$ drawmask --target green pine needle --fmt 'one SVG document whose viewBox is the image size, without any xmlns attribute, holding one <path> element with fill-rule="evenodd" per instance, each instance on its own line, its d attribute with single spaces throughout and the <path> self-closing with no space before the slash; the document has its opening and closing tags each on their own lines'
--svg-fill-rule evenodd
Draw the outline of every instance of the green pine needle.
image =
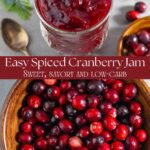
<svg viewBox="0 0 150 150">
<path fill-rule="evenodd" d="M 18 14 L 22 19 L 26 20 L 30 18 L 31 14 L 31 12 L 32 8 L 30 3 L 29 0 L 0 0 L 0 1 L 3 5 L 7 11 L 12 12 L 14 12 Z"/>
</svg>

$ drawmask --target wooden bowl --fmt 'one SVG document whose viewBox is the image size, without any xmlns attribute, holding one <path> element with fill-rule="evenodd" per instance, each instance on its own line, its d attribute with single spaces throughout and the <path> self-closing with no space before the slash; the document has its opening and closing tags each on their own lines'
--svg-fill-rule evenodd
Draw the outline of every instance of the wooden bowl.
<svg viewBox="0 0 150 150">
<path fill-rule="evenodd" d="M 123 42 L 124 38 L 132 34 L 136 33 L 141 30 L 146 29 L 150 29 L 150 17 L 148 16 L 149 17 L 145 17 L 137 20 L 132 23 L 125 29 L 120 38 L 118 44 L 118 56 L 126 56 L 125 52 L 127 51 L 123 46 Z"/>
<path fill-rule="evenodd" d="M 1 146 L 3 147 L 0 149 L 5 150 L 15 150 L 17 149 L 16 134 L 19 130 L 18 126 L 21 121 L 18 117 L 18 110 L 20 109 L 23 100 L 26 95 L 26 88 L 30 81 L 31 80 L 19 80 L 14 86 L 10 92 L 6 100 L 6 102 L 3 111 L 2 119 L 1 124 L 2 122 L 2 129 L 1 133 L 2 141 Z M 141 103 L 143 106 L 144 110 L 143 114 L 144 120 L 143 119 L 144 124 L 144 128 L 147 130 L 148 134 L 148 139 L 146 143 L 144 143 L 144 148 L 141 150 L 150 150 L 150 112 L 150 90 L 146 83 L 142 80 L 135 80 L 131 82 L 133 82 L 138 86 L 139 90 L 138 99 Z M 130 82 L 132 81 L 128 81 L 126 82 Z"/>
</svg>

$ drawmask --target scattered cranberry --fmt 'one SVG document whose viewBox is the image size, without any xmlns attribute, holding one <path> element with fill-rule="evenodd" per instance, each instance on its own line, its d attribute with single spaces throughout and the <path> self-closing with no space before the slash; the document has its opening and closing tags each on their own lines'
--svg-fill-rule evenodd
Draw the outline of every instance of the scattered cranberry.
<svg viewBox="0 0 150 150">
<path fill-rule="evenodd" d="M 67 95 L 64 94 L 60 95 L 60 96 L 58 100 L 60 105 L 65 105 L 67 102 L 66 96 Z"/>
<path fill-rule="evenodd" d="M 133 101 L 132 103 L 131 101 L 130 108 L 131 112 L 136 114 L 139 115 L 142 113 L 142 107 L 140 103 L 139 102 Z"/>
<path fill-rule="evenodd" d="M 150 41 L 150 33 L 148 31 L 144 30 L 141 31 L 137 33 L 138 35 L 139 41 L 144 44 L 148 44 Z"/>
<path fill-rule="evenodd" d="M 86 138 L 90 135 L 90 131 L 89 127 L 82 127 L 79 132 L 79 136 L 82 138 Z"/>
<path fill-rule="evenodd" d="M 60 136 L 59 139 L 59 144 L 61 148 L 66 148 L 68 145 L 69 136 L 66 134 L 64 134 Z"/>
<path fill-rule="evenodd" d="M 41 110 L 37 110 L 35 114 L 36 119 L 40 122 L 43 123 L 45 123 L 49 121 L 49 117 L 48 116 L 45 112 Z"/>
<path fill-rule="evenodd" d="M 31 143 L 33 139 L 32 134 L 28 133 L 25 133 L 21 132 L 23 133 L 18 133 L 17 138 L 18 142 L 20 142 L 22 144 L 30 144 Z"/>
<path fill-rule="evenodd" d="M 122 142 L 116 141 L 112 143 L 111 146 L 111 150 L 125 150 L 125 148 Z"/>
<path fill-rule="evenodd" d="M 127 149 L 131 150 L 135 150 L 138 149 L 138 143 L 135 137 L 133 136 L 129 136 L 126 140 L 126 145 Z"/>
<path fill-rule="evenodd" d="M 117 109 L 116 108 L 112 108 L 107 114 L 107 115 L 112 117 L 115 118 L 117 117 Z"/>
<path fill-rule="evenodd" d="M 146 11 L 147 7 L 145 3 L 143 2 L 137 2 L 135 5 L 135 10 L 142 13 Z"/>
<path fill-rule="evenodd" d="M 78 149 L 82 148 L 82 144 L 83 145 L 82 141 L 79 137 L 75 136 L 70 138 L 69 139 L 69 147 L 72 149 Z"/>
<path fill-rule="evenodd" d="M 134 35 L 131 35 L 127 37 L 126 36 L 125 42 L 125 46 L 130 49 L 132 49 L 134 45 L 138 43 L 138 38 L 136 34 L 132 34 Z"/>
<path fill-rule="evenodd" d="M 112 140 L 112 136 L 111 132 L 107 131 L 103 131 L 101 134 L 102 137 L 104 137 L 105 142 L 108 142 Z"/>
<path fill-rule="evenodd" d="M 58 81 L 55 79 L 44 79 L 45 84 L 50 85 L 48 86 L 56 85 L 54 84 Z"/>
<path fill-rule="evenodd" d="M 138 115 L 133 114 L 135 115 L 130 116 L 130 121 L 132 125 L 136 128 L 139 128 L 141 126 L 142 122 L 142 117 Z"/>
<path fill-rule="evenodd" d="M 135 133 L 135 136 L 138 141 L 138 142 L 142 143 L 146 141 L 147 139 L 147 135 L 146 131 L 142 129 L 138 129 Z"/>
<path fill-rule="evenodd" d="M 62 108 L 63 107 L 55 107 L 53 111 L 53 116 L 57 119 L 63 119 L 64 117 L 64 112 Z"/>
<path fill-rule="evenodd" d="M 32 125 L 28 122 L 24 122 L 21 126 L 21 130 L 26 133 L 30 133 L 32 130 Z"/>
<path fill-rule="evenodd" d="M 87 106 L 90 108 L 96 108 L 98 105 L 100 101 L 99 97 L 94 95 L 91 95 L 87 97 Z"/>
<path fill-rule="evenodd" d="M 71 87 L 72 86 L 70 81 L 62 81 L 60 84 L 60 88 L 61 92 L 67 92 Z"/>
<path fill-rule="evenodd" d="M 101 110 L 103 114 L 107 114 L 112 108 L 112 104 L 109 102 L 105 102 L 101 104 L 100 107 Z"/>
<path fill-rule="evenodd" d="M 130 10 L 132 11 L 128 11 L 126 17 L 128 21 L 134 21 L 140 18 L 140 16 L 139 12 L 138 12 L 134 10 Z"/>
<path fill-rule="evenodd" d="M 124 82 L 121 80 L 116 80 L 114 84 L 112 86 L 113 89 L 119 92 L 121 92 L 122 91 L 124 86 Z"/>
<path fill-rule="evenodd" d="M 101 122 L 95 122 L 91 123 L 90 127 L 90 131 L 94 134 L 96 135 L 100 135 L 103 130 L 103 127 Z"/>
<path fill-rule="evenodd" d="M 138 44 L 134 45 L 133 49 L 134 47 L 134 52 L 136 56 L 144 56 L 148 50 L 144 44 Z"/>
<path fill-rule="evenodd" d="M 35 125 L 33 129 L 34 133 L 36 136 L 40 137 L 44 136 L 45 132 L 44 126 L 43 128 L 41 125 Z"/>
<path fill-rule="evenodd" d="M 66 133 L 68 133 L 72 132 L 73 128 L 73 125 L 71 121 L 64 119 L 59 122 L 59 126 L 62 131 Z"/>
<path fill-rule="evenodd" d="M 35 150 L 35 149 L 32 145 L 28 144 L 24 144 L 26 145 L 22 145 L 20 148 L 20 150 Z"/>
<path fill-rule="evenodd" d="M 98 148 L 98 150 L 110 150 L 110 147 L 108 143 L 102 143 Z"/>
<path fill-rule="evenodd" d="M 35 95 L 32 95 L 28 97 L 27 102 L 29 107 L 36 109 L 40 107 L 41 103 L 41 98 L 40 97 Z"/>
<path fill-rule="evenodd" d="M 58 141 L 57 137 L 56 137 L 52 135 L 50 136 L 48 136 L 47 139 L 47 145 L 51 147 L 55 147 L 56 146 Z"/>
<path fill-rule="evenodd" d="M 40 138 L 35 141 L 35 145 L 37 149 L 42 149 L 43 150 L 47 148 L 47 140 L 44 138 L 42 137 Z"/>
<path fill-rule="evenodd" d="M 56 86 L 51 86 L 53 87 L 49 87 L 47 90 L 47 96 L 53 100 L 54 99 L 58 98 L 60 94 L 60 89 Z"/>
</svg>

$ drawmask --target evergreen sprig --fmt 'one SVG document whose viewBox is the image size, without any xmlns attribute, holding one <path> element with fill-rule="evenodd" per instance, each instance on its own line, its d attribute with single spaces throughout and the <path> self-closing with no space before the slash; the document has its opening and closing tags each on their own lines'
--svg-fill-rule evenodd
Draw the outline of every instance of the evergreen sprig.
<svg viewBox="0 0 150 150">
<path fill-rule="evenodd" d="M 0 0 L 1 4 L 5 7 L 6 10 L 10 12 L 14 12 L 18 14 L 21 18 L 25 20 L 29 19 L 30 15 L 31 17 L 31 12 L 32 8 L 29 0 Z"/>
</svg>

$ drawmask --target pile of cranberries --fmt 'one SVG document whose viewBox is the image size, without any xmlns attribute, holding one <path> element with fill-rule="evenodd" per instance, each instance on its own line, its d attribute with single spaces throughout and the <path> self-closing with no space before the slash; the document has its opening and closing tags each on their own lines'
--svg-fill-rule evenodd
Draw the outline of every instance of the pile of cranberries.
<svg viewBox="0 0 150 150">
<path fill-rule="evenodd" d="M 57 28 L 64 30 L 75 31 L 79 31 L 87 29 L 97 24 L 103 19 L 106 17 L 110 9 L 111 5 L 111 0 L 37 0 L 38 6 L 41 14 L 44 19 L 51 25 Z"/>
<path fill-rule="evenodd" d="M 146 3 L 142 2 L 137 2 L 135 5 L 134 10 L 132 10 L 128 11 L 126 17 L 128 21 L 134 21 L 140 18 L 140 16 L 141 18 L 140 13 L 144 13 L 146 11 L 147 7 Z"/>
<path fill-rule="evenodd" d="M 136 97 L 138 90 L 135 84 L 131 83 L 126 83 L 122 80 L 85 80 L 62 80 L 48 79 L 46 80 L 37 80 L 31 81 L 27 88 L 28 93 L 23 102 L 23 104 L 18 114 L 22 121 L 20 125 L 20 130 L 16 137 L 19 144 L 19 150 L 126 150 L 141 150 L 143 142 L 147 141 L 147 134 L 142 125 L 142 107 L 140 103 L 136 101 Z"/>
<path fill-rule="evenodd" d="M 150 56 L 150 30 L 146 29 L 144 30 L 142 30 L 136 33 L 124 38 L 124 45 L 123 47 L 125 48 L 124 55 L 133 56 Z"/>
</svg>

